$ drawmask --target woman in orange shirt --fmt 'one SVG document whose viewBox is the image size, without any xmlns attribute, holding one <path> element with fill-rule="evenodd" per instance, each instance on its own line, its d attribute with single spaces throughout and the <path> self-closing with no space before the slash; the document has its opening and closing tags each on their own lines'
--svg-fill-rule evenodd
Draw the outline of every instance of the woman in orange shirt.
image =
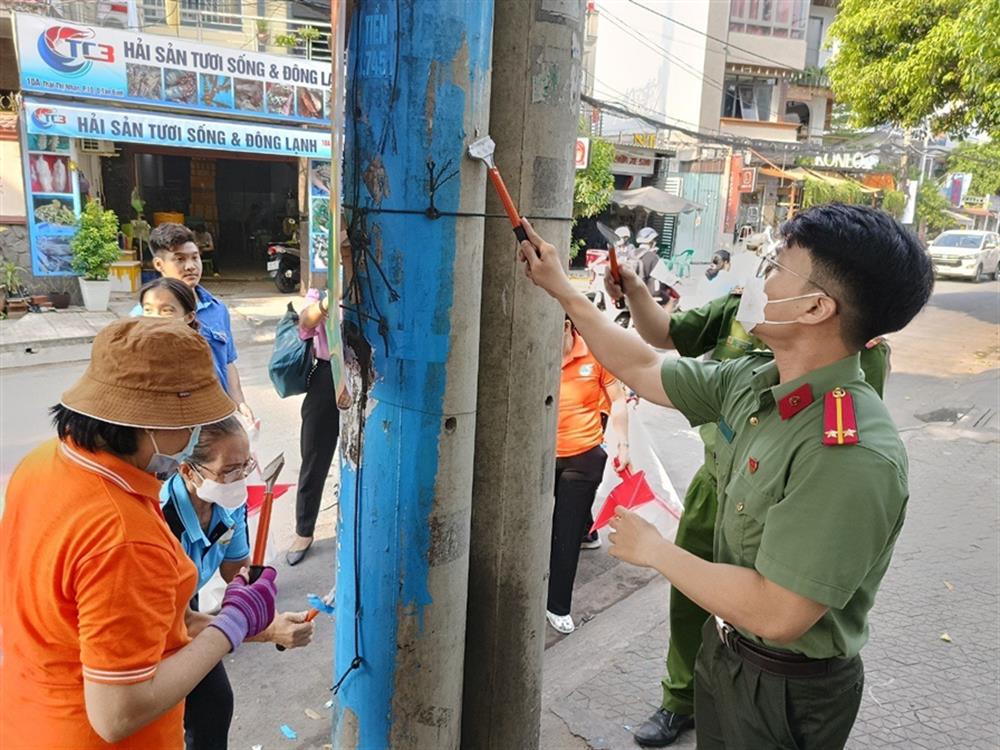
<svg viewBox="0 0 1000 750">
<path fill-rule="evenodd" d="M 581 539 L 587 536 L 591 508 L 604 473 L 607 455 L 602 446 L 604 439 L 602 412 L 611 403 L 610 428 L 617 439 L 616 460 L 620 466 L 628 466 L 628 418 L 625 391 L 619 382 L 599 364 L 567 317 L 564 325 L 563 352 L 557 437 L 555 491 L 546 618 L 552 627 L 562 633 L 570 633 L 576 628 L 571 615 L 572 591 L 579 558 Z"/>
<path fill-rule="evenodd" d="M 239 575 L 227 588 L 221 609 L 215 618 L 189 612 L 188 603 L 195 590 L 197 572 L 164 521 L 158 498 L 160 487 L 155 475 L 175 470 L 197 443 L 201 427 L 231 416 L 237 408 L 218 384 L 209 347 L 198 333 L 176 320 L 132 318 L 113 322 L 95 337 L 89 369 L 52 410 L 58 435 L 25 458 L 12 475 L 0 529 L 0 624 L 2 631 L 0 746 L 6 750 L 127 748 L 138 750 L 182 750 L 184 743 L 182 721 L 185 696 L 239 643 L 267 628 L 274 615 L 274 571 L 268 567 L 252 585 Z"/>
</svg>

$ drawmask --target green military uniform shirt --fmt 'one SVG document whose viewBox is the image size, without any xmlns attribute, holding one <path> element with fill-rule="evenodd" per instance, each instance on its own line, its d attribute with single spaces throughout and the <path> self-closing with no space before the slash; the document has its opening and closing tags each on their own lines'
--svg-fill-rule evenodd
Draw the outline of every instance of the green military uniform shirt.
<svg viewBox="0 0 1000 750">
<path fill-rule="evenodd" d="M 672 314 L 670 321 L 670 337 L 677 352 L 683 357 L 698 357 L 710 352 L 709 359 L 723 361 L 740 357 L 755 351 L 764 351 L 768 348 L 756 337 L 748 333 L 736 319 L 740 301 L 740 294 L 730 294 L 715 299 L 699 308 Z M 866 380 L 882 397 L 889 368 L 889 348 L 887 343 L 877 339 L 861 352 L 861 366 Z M 714 476 L 715 472 L 715 447 L 717 432 L 714 424 L 704 424 L 699 431 L 705 447 L 705 466 Z"/>
<path fill-rule="evenodd" d="M 801 637 L 789 644 L 770 643 L 744 631 L 752 640 L 817 658 L 856 656 L 868 637 L 867 617 L 902 525 L 908 496 L 906 454 L 886 408 L 862 372 L 857 354 L 782 385 L 772 354 L 761 352 L 721 363 L 680 358 L 664 360 L 661 379 L 668 398 L 693 426 L 714 423 L 719 427 L 716 448 L 719 507 L 714 540 L 714 561 L 752 568 L 775 583 L 829 608 L 822 618 Z M 824 445 L 824 395 L 840 386 L 853 396 L 859 442 L 852 445 Z"/>
</svg>

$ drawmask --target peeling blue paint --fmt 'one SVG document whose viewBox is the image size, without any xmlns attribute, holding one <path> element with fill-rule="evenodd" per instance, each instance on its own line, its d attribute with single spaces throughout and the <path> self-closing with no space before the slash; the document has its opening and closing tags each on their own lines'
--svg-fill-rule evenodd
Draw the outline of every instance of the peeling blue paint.
<svg viewBox="0 0 1000 750">
<path fill-rule="evenodd" d="M 422 632 L 426 607 L 434 605 L 428 588 L 429 518 L 433 505 L 451 333 L 454 288 L 451 276 L 455 255 L 455 218 L 445 217 L 432 221 L 421 215 L 370 213 L 367 217 L 370 234 L 379 238 L 372 248 L 401 298 L 393 302 L 381 276 L 373 270 L 362 285 L 365 297 L 362 329 L 373 350 L 376 379 L 370 395 L 376 405 L 367 419 L 361 468 L 360 537 L 362 667 L 349 676 L 333 702 L 334 738 L 357 717 L 357 748 L 389 747 L 400 617 L 415 618 Z M 421 211 L 429 206 L 427 160 L 450 172 L 461 166 L 469 136 L 463 128 L 467 104 L 483 105 L 490 65 L 493 3 L 458 0 L 361 0 L 350 30 L 347 108 L 361 119 L 348 118 L 344 202 L 362 206 Z M 347 462 L 342 468 L 336 592 L 335 679 L 347 671 L 354 655 L 354 495 L 358 474 Z M 440 211 L 457 211 L 463 185 L 458 175 L 436 191 L 435 204 Z M 388 355 L 376 321 L 366 318 L 381 312 L 388 324 Z M 466 64 L 469 74 L 453 80 L 453 66 Z M 370 168 L 378 155 L 382 167 Z"/>
</svg>

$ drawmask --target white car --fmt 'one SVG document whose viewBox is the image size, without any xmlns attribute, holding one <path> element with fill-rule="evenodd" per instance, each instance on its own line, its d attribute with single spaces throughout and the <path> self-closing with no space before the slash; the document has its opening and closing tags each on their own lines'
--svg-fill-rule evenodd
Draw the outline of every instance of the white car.
<svg viewBox="0 0 1000 750">
<path fill-rule="evenodd" d="M 928 249 L 933 265 L 935 274 L 942 276 L 951 276 L 967 278 L 978 282 L 984 273 L 997 280 L 1000 263 L 1000 236 L 995 232 L 964 230 L 954 230 L 944 232 L 934 239 Z"/>
</svg>

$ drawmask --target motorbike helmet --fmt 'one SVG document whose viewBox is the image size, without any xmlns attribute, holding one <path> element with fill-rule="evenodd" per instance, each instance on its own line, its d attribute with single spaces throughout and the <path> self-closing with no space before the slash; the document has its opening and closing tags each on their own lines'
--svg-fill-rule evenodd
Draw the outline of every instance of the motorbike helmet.
<svg viewBox="0 0 1000 750">
<path fill-rule="evenodd" d="M 620 226 L 614 230 L 615 234 L 618 236 L 619 240 L 618 245 L 623 244 L 628 242 L 631 237 L 631 233 L 630 229 L 626 226 Z"/>
<path fill-rule="evenodd" d="M 656 240 L 657 234 L 656 230 L 651 227 L 644 227 L 636 234 L 636 242 L 641 245 L 653 243 Z"/>
</svg>

